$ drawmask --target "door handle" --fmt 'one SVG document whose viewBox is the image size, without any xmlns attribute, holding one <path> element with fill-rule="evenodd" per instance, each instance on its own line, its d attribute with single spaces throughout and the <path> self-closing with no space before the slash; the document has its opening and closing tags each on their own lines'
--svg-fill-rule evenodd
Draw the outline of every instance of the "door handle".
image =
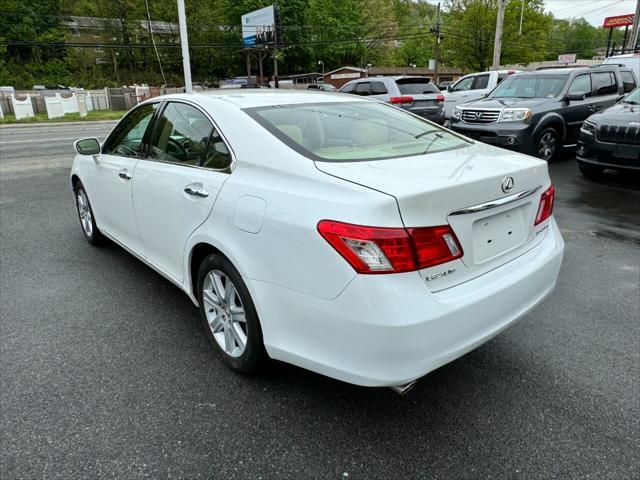
<svg viewBox="0 0 640 480">
<path fill-rule="evenodd" d="M 597 105 L 593 104 L 589 104 L 591 105 L 588 105 L 588 109 L 591 111 L 593 111 L 597 110 Z"/>
<path fill-rule="evenodd" d="M 203 188 L 202 184 L 190 184 L 192 185 L 188 185 L 184 188 L 184 192 L 192 196 L 201 197 L 203 198 L 208 196 L 210 194 Z"/>
<path fill-rule="evenodd" d="M 123 179 L 128 180 L 129 180 L 132 178 L 130 174 L 128 173 L 127 169 L 123 169 L 119 171 L 118 176 Z"/>
</svg>

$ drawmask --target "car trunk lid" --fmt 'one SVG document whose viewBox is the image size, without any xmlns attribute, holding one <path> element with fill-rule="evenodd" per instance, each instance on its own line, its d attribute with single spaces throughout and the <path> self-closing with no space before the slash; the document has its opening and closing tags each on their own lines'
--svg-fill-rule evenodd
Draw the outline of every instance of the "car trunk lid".
<svg viewBox="0 0 640 480">
<path fill-rule="evenodd" d="M 353 162 L 316 162 L 317 168 L 327 174 L 392 195 L 396 198 L 404 226 L 408 228 L 450 224 L 465 254 L 460 259 L 421 270 L 420 274 L 434 292 L 464 282 L 504 264 L 530 249 L 540 241 L 547 222 L 533 227 L 541 193 L 550 185 L 546 164 L 530 157 L 478 144 L 471 147 L 424 155 L 384 160 Z"/>
</svg>

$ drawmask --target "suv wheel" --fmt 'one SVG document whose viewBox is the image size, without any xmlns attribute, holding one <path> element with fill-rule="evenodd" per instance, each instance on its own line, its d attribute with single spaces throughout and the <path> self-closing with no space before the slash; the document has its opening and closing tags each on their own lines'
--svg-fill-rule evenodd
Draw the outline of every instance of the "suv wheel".
<svg viewBox="0 0 640 480">
<path fill-rule="evenodd" d="M 602 167 L 596 167 L 585 165 L 578 163 L 578 167 L 582 175 L 586 177 L 591 179 L 595 179 L 599 178 L 602 174 L 604 170 Z"/>
<path fill-rule="evenodd" d="M 559 149 L 559 136 L 557 131 L 553 128 L 549 127 L 540 132 L 537 137 L 534 147 L 534 155 L 539 158 L 548 162 L 555 158 Z"/>
</svg>

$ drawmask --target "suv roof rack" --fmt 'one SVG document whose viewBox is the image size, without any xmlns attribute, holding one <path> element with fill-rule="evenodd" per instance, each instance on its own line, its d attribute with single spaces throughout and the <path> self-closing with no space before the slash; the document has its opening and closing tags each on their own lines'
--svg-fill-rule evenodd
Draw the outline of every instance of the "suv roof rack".
<svg viewBox="0 0 640 480">
<path fill-rule="evenodd" d="M 623 67 L 627 66 L 621 63 L 601 63 L 603 64 L 593 65 L 589 67 L 592 68 L 611 67 Z"/>
<path fill-rule="evenodd" d="M 544 66 L 538 67 L 537 66 L 536 71 L 542 70 L 561 69 L 585 68 L 588 66 L 584 65 L 570 65 L 572 66 L 564 65 L 554 65 L 552 66 Z"/>
</svg>

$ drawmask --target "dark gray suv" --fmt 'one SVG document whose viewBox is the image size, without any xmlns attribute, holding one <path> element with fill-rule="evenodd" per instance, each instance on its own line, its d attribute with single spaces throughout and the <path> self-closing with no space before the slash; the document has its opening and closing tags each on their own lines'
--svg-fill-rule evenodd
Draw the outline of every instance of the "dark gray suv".
<svg viewBox="0 0 640 480">
<path fill-rule="evenodd" d="M 614 104 L 635 87 L 637 82 L 632 70 L 614 65 L 601 65 L 595 67 L 557 68 L 518 73 L 507 78 L 494 89 L 487 97 L 456 107 L 451 115 L 451 129 L 476 140 L 526 153 L 548 161 L 556 156 L 562 145 L 576 144 L 582 124 L 589 116 Z"/>
</svg>

